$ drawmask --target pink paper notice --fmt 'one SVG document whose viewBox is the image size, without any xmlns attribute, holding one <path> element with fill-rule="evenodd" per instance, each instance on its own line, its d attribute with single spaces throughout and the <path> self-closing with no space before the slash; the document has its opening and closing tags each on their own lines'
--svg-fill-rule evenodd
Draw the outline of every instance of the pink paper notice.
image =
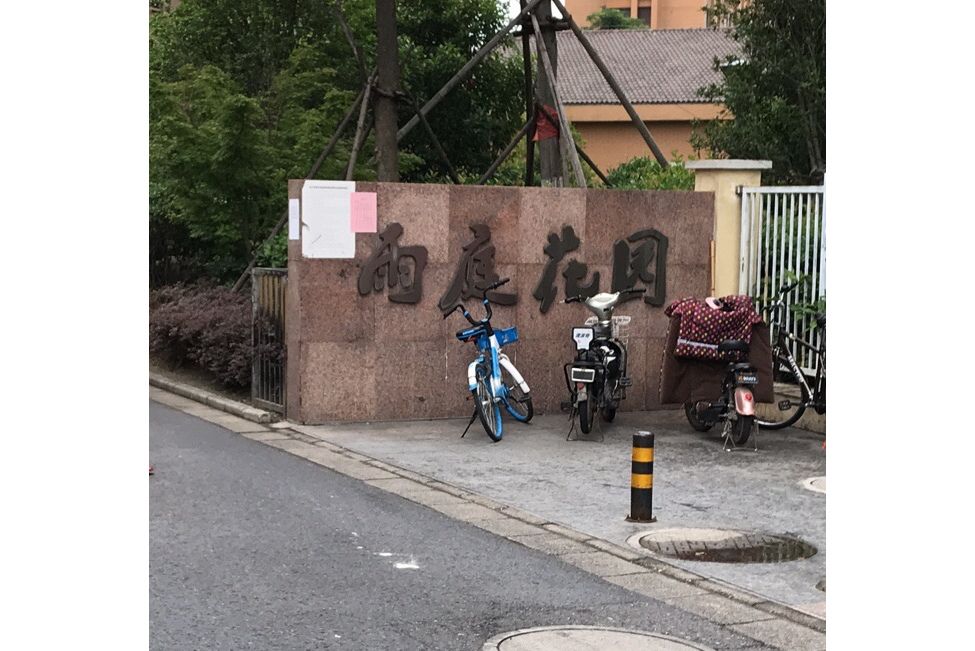
<svg viewBox="0 0 975 651">
<path fill-rule="evenodd" d="M 357 233 L 377 233 L 377 194 L 374 192 L 353 192 L 351 195 L 351 231 Z"/>
</svg>

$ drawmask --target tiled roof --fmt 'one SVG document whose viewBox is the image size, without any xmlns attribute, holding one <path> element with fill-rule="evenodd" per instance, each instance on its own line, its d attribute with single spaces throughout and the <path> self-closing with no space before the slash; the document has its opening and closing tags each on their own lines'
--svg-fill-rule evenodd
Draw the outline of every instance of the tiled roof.
<svg viewBox="0 0 975 651">
<path fill-rule="evenodd" d="M 635 104 L 674 103 L 699 103 L 705 101 L 696 94 L 699 88 L 720 80 L 720 74 L 712 69 L 715 56 L 720 59 L 740 51 L 738 45 L 721 30 L 701 29 L 650 30 L 646 29 L 618 30 L 587 30 L 585 34 L 620 85 L 629 100 Z M 558 75 L 560 96 L 564 104 L 619 104 L 617 98 L 572 32 L 558 32 Z"/>
</svg>

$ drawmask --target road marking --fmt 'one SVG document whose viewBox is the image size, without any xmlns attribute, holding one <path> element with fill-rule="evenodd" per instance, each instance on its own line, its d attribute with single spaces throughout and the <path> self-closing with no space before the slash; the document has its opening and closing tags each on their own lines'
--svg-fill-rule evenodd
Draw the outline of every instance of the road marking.
<svg viewBox="0 0 975 651">
<path fill-rule="evenodd" d="M 394 563 L 394 568 L 399 569 L 419 569 L 419 565 L 416 562 L 415 558 L 411 557 L 410 562 L 398 562 Z"/>
</svg>

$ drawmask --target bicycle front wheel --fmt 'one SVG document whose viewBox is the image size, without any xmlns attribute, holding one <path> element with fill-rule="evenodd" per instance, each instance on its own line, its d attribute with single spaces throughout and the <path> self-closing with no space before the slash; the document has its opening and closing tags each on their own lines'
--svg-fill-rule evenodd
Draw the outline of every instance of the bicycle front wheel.
<svg viewBox="0 0 975 651">
<path fill-rule="evenodd" d="M 477 383 L 474 398 L 478 416 L 489 437 L 496 442 L 500 441 L 502 437 L 502 429 L 500 408 L 493 398 L 493 394 L 490 385 L 490 375 L 484 366 L 477 366 Z"/>
<path fill-rule="evenodd" d="M 774 404 L 762 411 L 762 417 L 755 420 L 761 428 L 773 430 L 781 429 L 790 426 L 799 420 L 803 414 L 810 399 L 810 395 L 805 384 L 797 377 L 785 355 L 776 349 L 773 353 Z"/>
<path fill-rule="evenodd" d="M 711 430 L 716 422 L 703 420 L 698 413 L 696 403 L 692 402 L 686 402 L 684 405 L 684 409 L 687 420 L 694 430 L 701 432 L 707 432 Z"/>
</svg>

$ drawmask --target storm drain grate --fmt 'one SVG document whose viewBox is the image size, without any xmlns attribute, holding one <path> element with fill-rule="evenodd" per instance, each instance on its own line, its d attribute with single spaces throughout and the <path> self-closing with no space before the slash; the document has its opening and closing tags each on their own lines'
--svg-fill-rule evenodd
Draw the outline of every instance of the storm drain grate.
<svg viewBox="0 0 975 651">
<path fill-rule="evenodd" d="M 496 635 L 484 643 L 481 651 L 535 651 L 551 649 L 567 650 L 598 649 L 612 649 L 619 651 L 712 651 L 709 647 L 664 635 L 642 631 L 597 626 L 565 625 L 529 628 Z"/>
<path fill-rule="evenodd" d="M 818 552 L 815 547 L 793 536 L 749 533 L 738 531 L 687 529 L 671 529 L 645 534 L 639 538 L 639 545 L 653 553 L 682 560 L 727 563 L 774 563 L 809 558 Z"/>
<path fill-rule="evenodd" d="M 801 485 L 805 488 L 811 491 L 824 494 L 826 493 L 826 476 L 821 476 L 819 477 L 813 477 L 802 481 Z"/>
</svg>

